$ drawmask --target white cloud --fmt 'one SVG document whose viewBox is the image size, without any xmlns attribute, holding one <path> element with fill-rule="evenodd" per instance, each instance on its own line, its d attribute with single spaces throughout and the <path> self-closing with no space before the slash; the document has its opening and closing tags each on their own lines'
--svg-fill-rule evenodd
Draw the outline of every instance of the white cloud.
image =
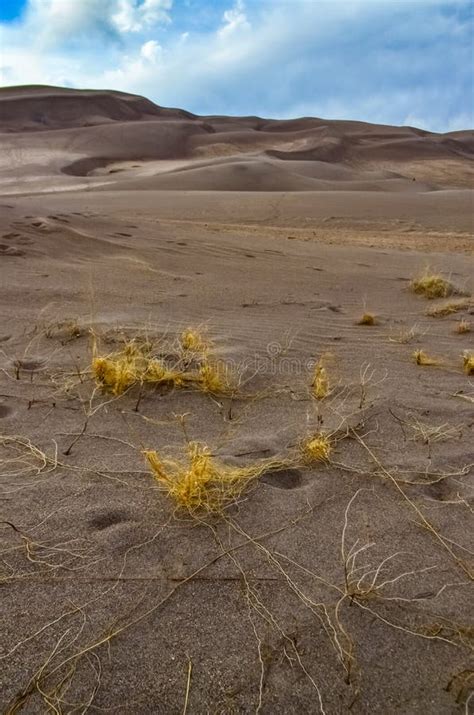
<svg viewBox="0 0 474 715">
<path fill-rule="evenodd" d="M 224 25 L 219 29 L 218 34 L 222 37 L 227 37 L 238 30 L 250 28 L 250 24 L 248 21 L 245 11 L 243 0 L 236 0 L 235 4 L 232 8 L 225 11 L 223 17 Z"/>
<path fill-rule="evenodd" d="M 70 43 L 77 45 L 85 42 L 90 44 L 97 40 L 98 35 L 114 40 L 127 33 L 136 33 L 159 24 L 168 23 L 173 0 L 29 0 L 22 24 L 12 26 L 9 32 L 18 34 L 17 41 L 24 43 L 29 40 L 28 45 L 42 43 L 45 47 L 64 46 Z"/>
<path fill-rule="evenodd" d="M 172 0 L 144 0 L 140 3 L 136 0 L 117 0 L 117 11 L 111 16 L 114 23 L 121 32 L 138 32 L 159 22 L 170 22 L 169 12 L 172 6 Z"/>
<path fill-rule="evenodd" d="M 110 22 L 110 14 L 113 8 L 114 0 L 103 0 L 99 3 L 95 0 L 49 0 L 30 0 L 27 9 L 25 22 L 26 30 L 31 30 L 33 40 L 41 39 L 52 44 L 60 44 L 73 37 L 98 30 L 102 32 L 113 31 Z"/>
<path fill-rule="evenodd" d="M 155 40 L 150 40 L 143 44 L 140 50 L 140 53 L 142 57 L 152 63 L 156 63 L 161 56 L 162 52 L 162 49 L 159 43 Z"/>
</svg>

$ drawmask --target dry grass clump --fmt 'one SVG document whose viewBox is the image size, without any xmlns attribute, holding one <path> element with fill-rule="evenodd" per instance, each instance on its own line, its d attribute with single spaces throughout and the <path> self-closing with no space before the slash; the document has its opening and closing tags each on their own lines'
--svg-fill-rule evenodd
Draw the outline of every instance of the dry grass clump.
<svg viewBox="0 0 474 715">
<path fill-rule="evenodd" d="M 411 286 L 411 290 L 415 293 L 423 296 L 429 299 L 441 298 L 445 298 L 458 292 L 455 288 L 452 283 L 439 274 L 432 273 L 427 269 L 422 275 L 412 281 Z"/>
<path fill-rule="evenodd" d="M 154 384 L 161 384 L 165 383 L 174 385 L 176 387 L 183 387 L 190 381 L 187 375 L 179 370 L 168 367 L 163 361 L 155 358 L 149 358 L 147 361 L 143 371 L 139 375 L 140 382 Z"/>
<path fill-rule="evenodd" d="M 300 443 L 301 454 L 304 462 L 308 464 L 319 461 L 328 461 L 332 450 L 332 443 L 329 436 L 323 433 L 319 433 L 304 440 Z"/>
<path fill-rule="evenodd" d="M 315 366 L 311 386 L 311 393 L 316 399 L 321 400 L 327 397 L 330 393 L 330 387 L 329 376 L 326 368 L 323 363 L 323 358 L 322 356 Z"/>
<path fill-rule="evenodd" d="M 464 372 L 468 375 L 474 375 L 474 353 L 470 353 L 466 352 L 463 355 L 463 364 Z"/>
<path fill-rule="evenodd" d="M 224 367 L 210 362 L 207 358 L 200 366 L 198 374 L 193 381 L 202 391 L 211 393 L 212 394 L 219 394 L 223 395 L 232 393 L 234 390 L 228 378 L 227 372 Z"/>
<path fill-rule="evenodd" d="M 463 334 L 467 333 L 471 331 L 471 327 L 470 323 L 466 320 L 463 319 L 456 325 L 455 332 L 459 334 Z"/>
<path fill-rule="evenodd" d="M 189 353 L 183 357 L 175 356 L 171 365 L 169 358 L 159 358 L 153 355 L 153 345 L 133 339 L 127 341 L 122 349 L 107 355 L 99 355 L 95 342 L 93 346 L 92 373 L 99 387 L 116 396 L 121 395 L 134 385 L 155 385 L 166 384 L 177 388 L 192 387 L 213 394 L 230 394 L 234 391 L 228 378 L 228 371 L 223 367 L 210 361 L 207 353 L 199 356 L 194 352 L 191 360 Z M 189 340 L 188 345 L 205 345 L 198 340 L 196 332 Z"/>
<path fill-rule="evenodd" d="M 440 365 L 440 361 L 438 359 L 428 356 L 422 349 L 414 351 L 413 355 L 414 361 L 415 359 L 416 364 L 423 366 L 433 366 Z"/>
<path fill-rule="evenodd" d="M 97 349 L 95 343 L 93 347 L 92 372 L 97 384 L 105 390 L 117 396 L 122 394 L 131 387 L 136 384 L 144 381 L 149 369 L 158 376 L 156 361 L 149 357 L 148 353 L 149 345 L 141 344 L 134 340 L 127 341 L 123 349 L 105 356 L 97 355 Z M 160 374 L 159 380 L 163 380 Z"/>
<path fill-rule="evenodd" d="M 210 342 L 197 328 L 188 327 L 180 334 L 179 341 L 182 351 L 194 353 L 207 353 L 211 346 Z"/>
<path fill-rule="evenodd" d="M 219 513 L 228 505 L 236 500 L 249 485 L 270 469 L 281 468 L 284 464 L 271 460 L 263 460 L 246 467 L 238 467 L 227 465 L 214 458 L 207 446 L 196 442 L 189 442 L 187 461 L 178 461 L 162 458 L 155 450 L 145 450 L 144 455 L 160 488 L 168 494 L 178 507 L 186 510 L 192 514 L 200 512 L 209 513 Z"/>
<path fill-rule="evenodd" d="M 87 334 L 87 329 L 80 325 L 78 321 L 74 319 L 68 319 L 59 322 L 51 323 L 45 328 L 45 336 L 49 339 L 56 338 L 60 340 L 63 344 L 77 339 Z"/>
<path fill-rule="evenodd" d="M 434 306 L 426 311 L 426 315 L 433 317 L 441 317 L 453 314 L 460 311 L 465 310 L 470 304 L 470 300 L 466 299 L 462 299 L 460 300 L 447 302 L 440 305 Z"/>
<path fill-rule="evenodd" d="M 377 321 L 375 315 L 369 312 L 365 312 L 357 322 L 357 325 L 364 325 L 371 326 L 376 325 Z"/>
<path fill-rule="evenodd" d="M 407 344 L 420 337 L 422 334 L 418 326 L 418 324 L 414 324 L 411 328 L 405 329 L 401 329 L 395 334 L 389 335 L 389 341 L 395 343 L 403 344 Z"/>
<path fill-rule="evenodd" d="M 57 445 L 55 443 L 55 449 L 53 453 L 49 455 L 27 438 L 19 435 L 2 435 L 0 437 L 0 463 L 3 477 L 12 477 L 16 480 L 22 477 L 38 476 L 42 473 L 47 473 L 55 470 L 58 465 Z"/>
<path fill-rule="evenodd" d="M 133 385 L 137 382 L 139 374 L 137 364 L 137 357 L 133 354 L 130 344 L 126 350 L 107 356 L 94 356 L 91 363 L 92 372 L 97 384 L 105 390 L 117 396 L 122 394 Z"/>
<path fill-rule="evenodd" d="M 413 421 L 408 423 L 414 432 L 413 439 L 416 441 L 420 441 L 428 445 L 436 442 L 459 438 L 463 432 L 460 426 L 452 426 L 447 423 L 444 423 L 440 425 L 432 425 L 421 421 L 415 417 Z"/>
</svg>

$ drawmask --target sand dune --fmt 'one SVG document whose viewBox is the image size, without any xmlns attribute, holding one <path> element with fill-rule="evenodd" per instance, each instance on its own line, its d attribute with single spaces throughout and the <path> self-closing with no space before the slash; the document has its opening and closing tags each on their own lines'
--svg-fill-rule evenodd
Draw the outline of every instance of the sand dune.
<svg viewBox="0 0 474 715">
<path fill-rule="evenodd" d="M 329 190 L 414 191 L 409 181 L 419 180 L 418 191 L 471 185 L 474 174 L 474 133 L 467 131 L 440 135 L 410 127 L 395 127 L 355 122 L 306 118 L 286 120 L 271 120 L 254 117 L 199 117 L 183 110 L 162 108 L 141 97 L 110 91 L 71 90 L 49 87 L 0 89 L 0 180 L 4 192 L 22 192 L 22 182 L 28 177 L 28 191 L 58 187 L 58 178 L 63 174 L 63 189 L 78 188 L 106 183 L 116 187 L 165 190 L 325 191 Z M 150 167 L 142 177 L 133 162 L 187 160 L 189 169 L 164 176 L 160 166 Z M 114 163 L 130 161 L 118 171 Z M 204 158 L 212 162 L 204 169 L 200 163 Z M 94 174 L 101 168 L 100 178 Z"/>
<path fill-rule="evenodd" d="M 191 113 L 180 110 L 161 108 L 144 98 L 119 92 L 110 92 L 87 90 L 77 91 L 51 87 L 33 86 L 32 87 L 2 88 L 0 93 L 2 110 L 1 117 L 2 131 L 44 131 L 69 127 L 84 127 L 116 121 L 145 121 L 149 119 L 162 118 L 185 119 L 194 117 Z"/>
<path fill-rule="evenodd" d="M 332 191 L 336 190 L 357 191 L 419 191 L 431 189 L 427 183 L 414 186 L 412 180 L 403 178 L 381 178 L 376 174 L 374 178 L 364 178 L 358 173 L 357 178 L 345 179 L 340 178 L 344 173 L 344 167 L 330 165 L 337 177 L 330 180 L 319 177 L 332 173 L 317 166 L 311 167 L 312 162 L 302 162 L 303 166 L 301 173 L 296 161 L 289 166 L 282 167 L 280 163 L 263 159 L 235 160 L 197 167 L 189 166 L 166 172 L 152 177 L 132 179 L 121 178 L 117 188 L 124 190 L 163 190 L 240 191 L 274 192 L 283 191 Z M 110 188 L 106 185 L 100 188 Z"/>
</svg>

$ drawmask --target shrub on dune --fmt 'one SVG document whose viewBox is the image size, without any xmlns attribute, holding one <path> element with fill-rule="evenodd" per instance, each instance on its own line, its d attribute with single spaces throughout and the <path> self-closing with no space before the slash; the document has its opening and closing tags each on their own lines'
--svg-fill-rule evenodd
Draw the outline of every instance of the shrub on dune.
<svg viewBox="0 0 474 715">
<path fill-rule="evenodd" d="M 414 293 L 421 295 L 429 299 L 441 298 L 445 298 L 458 292 L 455 288 L 452 283 L 439 274 L 433 273 L 432 274 L 427 268 L 424 273 L 411 281 L 411 288 Z"/>
<path fill-rule="evenodd" d="M 463 355 L 463 367 L 466 374 L 470 376 L 470 375 L 474 375 L 474 353 L 470 353 L 466 352 Z"/>
<path fill-rule="evenodd" d="M 319 433 L 303 440 L 300 444 L 300 447 L 303 460 L 307 465 L 318 461 L 327 461 L 329 458 L 332 451 L 332 444 L 328 435 L 321 433 Z"/>
<path fill-rule="evenodd" d="M 311 393 L 316 399 L 321 400 L 326 398 L 330 393 L 330 387 L 329 376 L 326 368 L 323 363 L 323 359 L 322 356 L 315 366 L 311 386 Z"/>
<path fill-rule="evenodd" d="M 282 463 L 272 460 L 263 460 L 244 467 L 231 466 L 213 457 L 207 446 L 196 442 L 189 442 L 186 460 L 174 460 L 162 458 L 156 450 L 145 450 L 144 455 L 159 488 L 166 492 L 178 508 L 184 509 L 191 513 L 219 513 L 228 505 L 236 501 L 245 489 L 268 470 L 282 467 Z"/>
<path fill-rule="evenodd" d="M 357 322 L 358 325 L 362 325 L 371 326 L 376 325 L 377 321 L 375 315 L 369 312 L 365 312 Z"/>
<path fill-rule="evenodd" d="M 440 364 L 440 362 L 437 358 L 431 357 L 424 352 L 422 349 L 414 351 L 413 357 L 416 363 L 421 366 L 435 366 Z"/>
</svg>

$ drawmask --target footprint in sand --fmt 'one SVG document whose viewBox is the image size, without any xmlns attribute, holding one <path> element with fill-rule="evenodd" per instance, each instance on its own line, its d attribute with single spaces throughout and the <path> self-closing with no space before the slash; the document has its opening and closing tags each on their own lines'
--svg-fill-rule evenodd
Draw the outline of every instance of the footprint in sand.
<svg viewBox="0 0 474 715">
<path fill-rule="evenodd" d="M 14 232 L 8 232 L 10 233 L 2 234 L 2 238 L 7 241 L 14 241 L 19 244 L 24 245 L 28 245 L 33 243 L 33 240 L 31 238 L 24 236 L 20 233 Z"/>
<path fill-rule="evenodd" d="M 51 215 L 47 217 L 47 218 L 51 220 L 55 220 L 64 223 L 70 223 L 69 219 L 66 218 L 61 215 Z"/>
<path fill-rule="evenodd" d="M 49 217 L 44 219 L 40 218 L 36 218 L 35 220 L 30 222 L 30 226 L 36 229 L 46 232 L 53 232 L 58 230 L 60 228 L 55 224 L 58 223 Z M 62 223 L 69 223 L 69 221 L 62 220 L 58 218 L 57 221 L 60 221 Z"/>
<path fill-rule="evenodd" d="M 301 472 L 295 469 L 284 469 L 286 470 L 272 471 L 268 472 L 261 477 L 261 481 L 270 486 L 279 489 L 289 490 L 301 488 L 304 484 Z"/>
<path fill-rule="evenodd" d="M 24 256 L 25 252 L 17 247 L 5 244 L 0 244 L 0 255 L 7 256 Z"/>
<path fill-rule="evenodd" d="M 89 519 L 88 524 L 93 528 L 100 531 L 129 520 L 130 516 L 128 512 L 124 510 L 116 509 L 118 510 L 110 510 L 102 511 L 97 513 Z"/>
<path fill-rule="evenodd" d="M 13 414 L 14 410 L 10 407 L 8 405 L 2 404 L 0 402 L 0 419 L 4 419 Z"/>
</svg>

